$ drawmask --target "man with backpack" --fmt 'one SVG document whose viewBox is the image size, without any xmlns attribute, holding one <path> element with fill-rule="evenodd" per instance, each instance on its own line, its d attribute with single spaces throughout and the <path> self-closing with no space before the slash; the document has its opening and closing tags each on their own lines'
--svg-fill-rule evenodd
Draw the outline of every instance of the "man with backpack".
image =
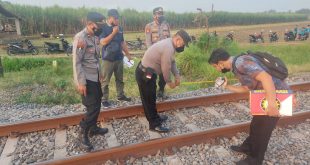
<svg viewBox="0 0 310 165">
<path fill-rule="evenodd" d="M 234 92 L 242 93 L 251 90 L 266 90 L 266 98 L 268 102 L 267 115 L 253 116 L 250 126 L 250 131 L 249 135 L 241 146 L 231 146 L 232 150 L 243 153 L 247 155 L 246 159 L 236 162 L 237 165 L 261 165 L 263 161 L 265 152 L 267 148 L 269 140 L 280 116 L 276 103 L 276 90 L 289 90 L 289 87 L 284 80 L 287 76 L 287 69 L 281 60 L 267 53 L 249 53 L 234 57 L 231 57 L 229 53 L 224 49 L 220 48 L 213 51 L 208 62 L 217 70 L 223 73 L 231 71 L 240 82 L 241 86 L 228 85 L 227 79 L 225 76 L 225 81 L 222 86 L 222 87 Z"/>
</svg>

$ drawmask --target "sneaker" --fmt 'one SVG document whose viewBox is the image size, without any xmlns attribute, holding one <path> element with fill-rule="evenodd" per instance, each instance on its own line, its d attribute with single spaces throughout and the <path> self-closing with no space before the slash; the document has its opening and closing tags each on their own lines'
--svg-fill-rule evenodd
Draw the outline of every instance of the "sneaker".
<svg viewBox="0 0 310 165">
<path fill-rule="evenodd" d="M 103 101 L 102 104 L 103 108 L 107 108 L 111 107 L 111 104 L 107 101 Z"/>
<path fill-rule="evenodd" d="M 120 101 L 129 101 L 127 102 L 131 101 L 131 98 L 130 97 L 126 97 L 125 95 L 122 96 L 117 99 Z"/>
<path fill-rule="evenodd" d="M 164 94 L 164 91 L 159 90 L 157 93 L 157 97 L 158 99 L 162 99 L 163 100 L 168 99 L 168 96 Z"/>
<path fill-rule="evenodd" d="M 170 131 L 170 129 L 168 128 L 166 128 L 160 125 L 161 126 L 158 126 L 154 128 L 150 128 L 150 131 L 153 131 L 161 133 L 166 133 Z"/>
</svg>

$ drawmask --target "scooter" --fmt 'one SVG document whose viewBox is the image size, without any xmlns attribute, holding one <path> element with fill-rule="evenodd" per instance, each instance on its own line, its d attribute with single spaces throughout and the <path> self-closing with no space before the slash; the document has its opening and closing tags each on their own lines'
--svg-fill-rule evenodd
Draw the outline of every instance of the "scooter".
<svg viewBox="0 0 310 165">
<path fill-rule="evenodd" d="M 8 55 L 21 54 L 31 53 L 32 55 L 36 55 L 40 52 L 39 51 L 35 46 L 34 47 L 30 40 L 26 39 L 24 41 L 18 42 L 13 42 L 8 44 L 7 53 Z"/>
<path fill-rule="evenodd" d="M 284 34 L 284 40 L 287 41 L 294 41 L 296 37 L 293 31 L 289 31 L 285 33 Z"/>
<path fill-rule="evenodd" d="M 277 42 L 279 38 L 278 37 L 277 32 L 271 32 L 269 35 L 269 41 L 272 42 Z"/>
<path fill-rule="evenodd" d="M 234 40 L 234 36 L 232 32 L 229 32 L 225 37 L 226 40 L 229 41 L 233 41 Z"/>
<path fill-rule="evenodd" d="M 57 53 L 65 53 L 69 56 L 72 52 L 72 47 L 73 46 L 69 45 L 68 41 L 64 40 L 66 39 L 61 38 L 60 40 L 62 44 L 62 48 L 64 49 L 60 49 L 60 45 L 59 43 L 43 42 L 45 43 L 43 47 L 44 47 L 45 51 L 46 54 Z"/>
<path fill-rule="evenodd" d="M 264 43 L 263 33 L 262 32 L 259 34 L 250 34 L 249 37 L 249 42 L 252 43 L 256 43 L 260 41 L 260 42 Z"/>
</svg>

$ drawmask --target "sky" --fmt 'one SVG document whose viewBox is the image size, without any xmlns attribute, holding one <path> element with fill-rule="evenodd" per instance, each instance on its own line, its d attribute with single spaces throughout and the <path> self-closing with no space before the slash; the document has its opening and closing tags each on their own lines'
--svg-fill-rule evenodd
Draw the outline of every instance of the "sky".
<svg viewBox="0 0 310 165">
<path fill-rule="evenodd" d="M 57 5 L 65 7 L 72 7 L 74 8 L 83 6 L 88 7 L 113 8 L 118 8 L 122 9 L 129 8 L 135 9 L 139 11 L 152 11 L 152 9 L 159 6 L 163 7 L 167 11 L 171 11 L 179 13 L 188 12 L 197 12 L 197 8 L 200 8 L 204 11 L 211 11 L 212 5 L 213 3 L 215 12 L 216 11 L 245 12 L 260 12 L 267 11 L 272 9 L 278 11 L 295 11 L 304 8 L 310 8 L 310 0 L 1 0 L 4 1 L 8 1 L 15 4 L 23 4 L 34 5 L 44 7 L 50 6 Z"/>
</svg>

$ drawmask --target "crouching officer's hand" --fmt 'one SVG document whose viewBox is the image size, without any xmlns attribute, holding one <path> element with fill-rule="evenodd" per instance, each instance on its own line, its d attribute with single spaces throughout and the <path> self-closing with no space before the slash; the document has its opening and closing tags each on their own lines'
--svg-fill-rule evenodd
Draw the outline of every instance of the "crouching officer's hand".
<svg viewBox="0 0 310 165">
<path fill-rule="evenodd" d="M 178 86 L 180 85 L 180 76 L 176 76 L 175 79 L 175 85 Z"/>
<path fill-rule="evenodd" d="M 81 95 L 86 96 L 86 91 L 87 93 L 86 88 L 86 86 L 82 84 L 79 84 L 77 87 L 78 92 L 79 92 Z"/>
<path fill-rule="evenodd" d="M 176 87 L 176 84 L 172 82 L 166 84 L 172 89 Z"/>
</svg>

